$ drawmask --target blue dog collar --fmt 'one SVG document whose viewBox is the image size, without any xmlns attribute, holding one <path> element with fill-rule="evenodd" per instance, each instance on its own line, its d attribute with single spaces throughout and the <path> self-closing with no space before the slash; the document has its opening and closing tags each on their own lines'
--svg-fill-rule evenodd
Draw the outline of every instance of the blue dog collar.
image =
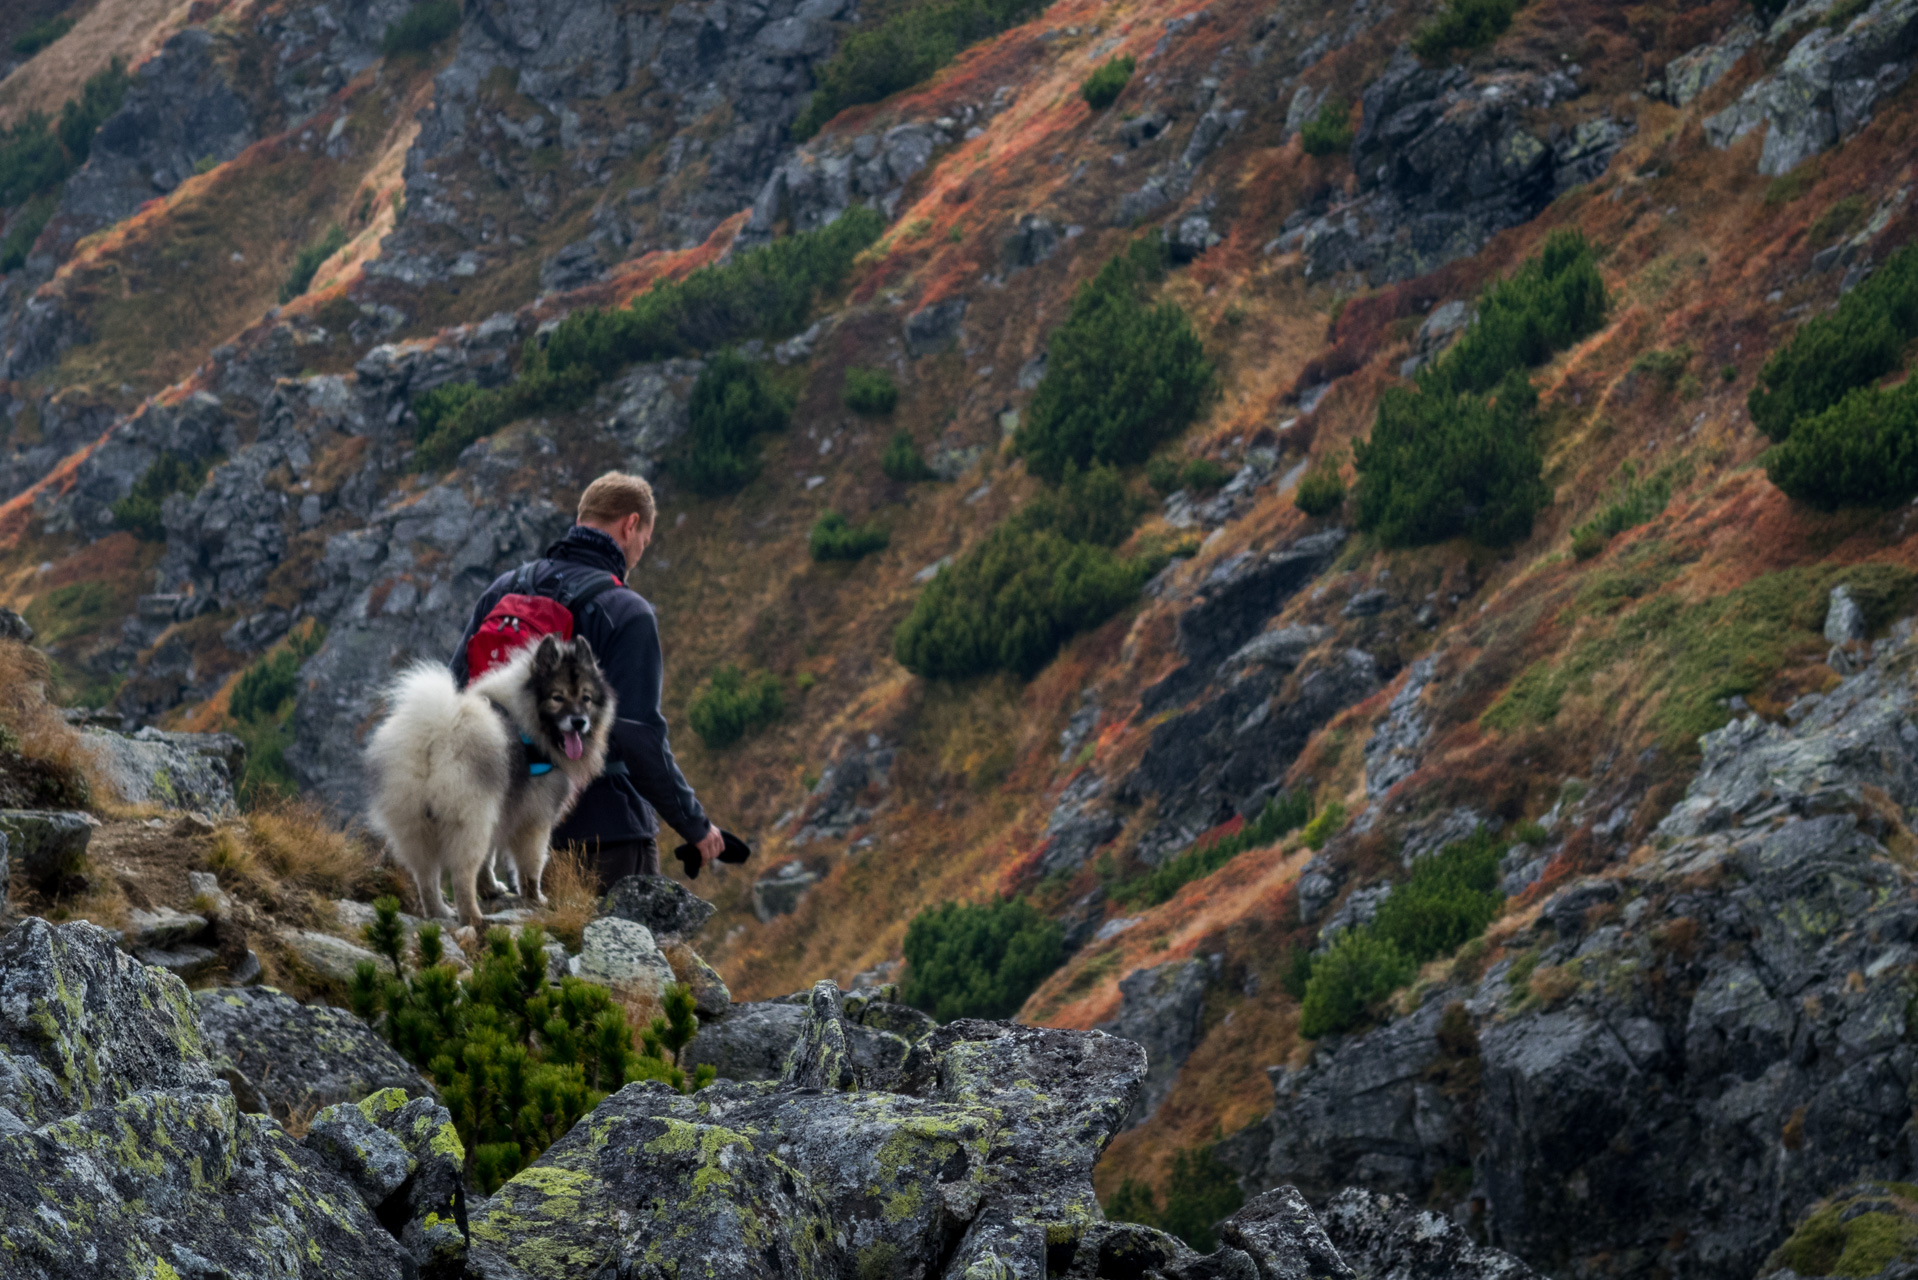
<svg viewBox="0 0 1918 1280">
<path fill-rule="evenodd" d="M 550 762 L 533 762 L 528 765 L 530 775 L 535 777 L 542 776 L 552 771 L 554 767 Z M 532 739 L 522 732 L 519 737 L 523 745 L 530 747 L 534 746 Z"/>
</svg>

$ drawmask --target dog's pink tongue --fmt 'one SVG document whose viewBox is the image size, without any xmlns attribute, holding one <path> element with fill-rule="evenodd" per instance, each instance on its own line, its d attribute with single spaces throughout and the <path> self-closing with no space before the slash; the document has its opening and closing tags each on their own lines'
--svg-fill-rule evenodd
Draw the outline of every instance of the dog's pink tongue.
<svg viewBox="0 0 1918 1280">
<path fill-rule="evenodd" d="M 583 753 L 583 744 L 581 736 L 577 733 L 569 732 L 563 734 L 562 743 L 564 751 L 569 759 L 576 760 L 580 759 Z"/>
</svg>

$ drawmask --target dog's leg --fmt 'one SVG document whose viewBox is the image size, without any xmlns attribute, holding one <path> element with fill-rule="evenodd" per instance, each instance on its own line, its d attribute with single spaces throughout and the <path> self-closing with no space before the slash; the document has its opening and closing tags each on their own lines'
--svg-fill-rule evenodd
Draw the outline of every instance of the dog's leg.
<svg viewBox="0 0 1918 1280">
<path fill-rule="evenodd" d="M 530 823 L 513 834 L 512 846 L 521 895 L 540 905 L 547 905 L 541 886 L 543 871 L 548 855 L 550 830 L 539 823 Z"/>
<path fill-rule="evenodd" d="M 478 878 L 478 890 L 481 896 L 488 898 L 496 898 L 507 892 L 507 888 L 496 878 L 495 864 L 502 862 L 499 849 L 488 854 L 481 865 Z"/>
<path fill-rule="evenodd" d="M 416 873 L 416 881 L 419 887 L 424 916 L 429 919 L 443 919 L 449 917 L 449 913 L 443 897 L 441 887 L 442 867 L 436 858 L 422 871 Z"/>
<path fill-rule="evenodd" d="M 453 887 L 460 917 L 477 931 L 483 932 L 485 928 L 476 892 L 476 886 L 479 867 L 470 861 L 464 868 L 455 868 L 453 875 L 454 882 Z"/>
</svg>

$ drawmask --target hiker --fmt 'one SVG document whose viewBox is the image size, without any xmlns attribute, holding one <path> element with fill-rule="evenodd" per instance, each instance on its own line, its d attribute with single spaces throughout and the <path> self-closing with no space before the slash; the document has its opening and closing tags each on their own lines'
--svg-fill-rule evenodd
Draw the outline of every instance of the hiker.
<svg viewBox="0 0 1918 1280">
<path fill-rule="evenodd" d="M 469 644 L 504 595 L 515 593 L 551 598 L 573 612 L 575 634 L 588 641 L 617 697 L 617 720 L 606 767 L 553 834 L 553 846 L 581 846 L 596 872 L 600 894 L 630 874 L 661 875 L 657 837 L 660 818 L 701 854 L 701 865 L 711 864 L 725 846 L 720 826 L 710 821 L 673 757 L 661 705 L 664 663 L 653 606 L 623 582 L 645 551 L 653 535 L 656 510 L 651 486 L 641 477 L 611 471 L 592 482 L 581 495 L 575 525 L 547 549 L 543 558 L 499 577 L 479 600 L 452 663 L 455 680 L 463 687 L 469 678 Z"/>
</svg>

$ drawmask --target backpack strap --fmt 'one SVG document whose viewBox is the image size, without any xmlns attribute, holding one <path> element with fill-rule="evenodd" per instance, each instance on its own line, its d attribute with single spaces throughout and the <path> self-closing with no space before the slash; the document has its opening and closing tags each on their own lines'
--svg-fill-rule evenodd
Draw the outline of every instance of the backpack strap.
<svg viewBox="0 0 1918 1280">
<path fill-rule="evenodd" d="M 626 585 L 621 579 L 605 571 L 589 571 L 588 573 L 563 577 L 559 588 L 552 597 L 578 619 L 585 607 L 606 591 Z"/>
</svg>

